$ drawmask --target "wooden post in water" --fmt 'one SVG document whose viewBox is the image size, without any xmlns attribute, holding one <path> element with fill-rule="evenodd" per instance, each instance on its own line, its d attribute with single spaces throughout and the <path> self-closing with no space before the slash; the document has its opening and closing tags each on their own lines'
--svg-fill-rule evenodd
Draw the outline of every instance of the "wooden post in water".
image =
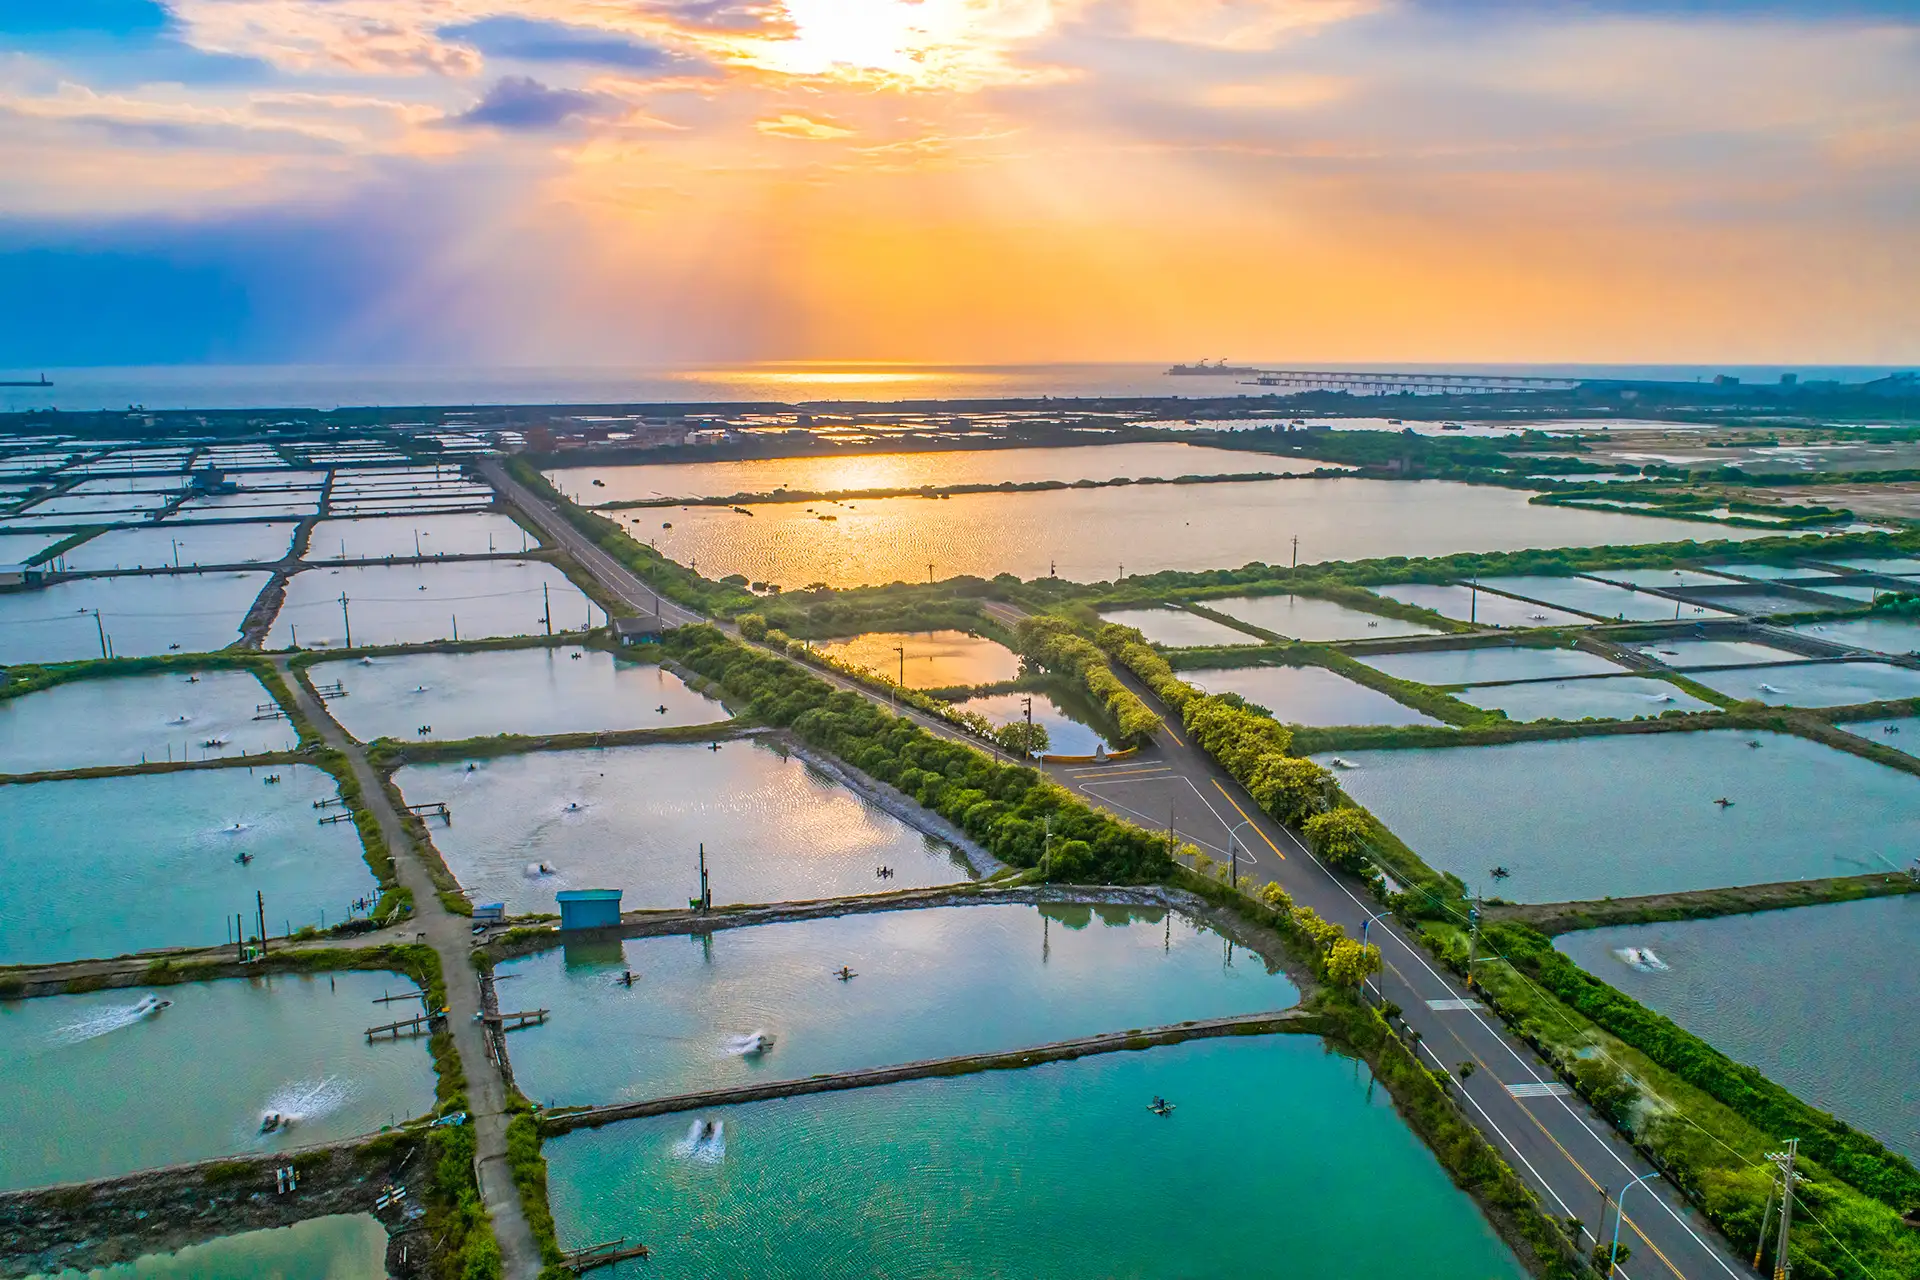
<svg viewBox="0 0 1920 1280">
<path fill-rule="evenodd" d="M 261 954 L 265 956 L 267 949 L 267 938 L 265 926 L 263 891 L 256 891 L 258 925 Z"/>
</svg>

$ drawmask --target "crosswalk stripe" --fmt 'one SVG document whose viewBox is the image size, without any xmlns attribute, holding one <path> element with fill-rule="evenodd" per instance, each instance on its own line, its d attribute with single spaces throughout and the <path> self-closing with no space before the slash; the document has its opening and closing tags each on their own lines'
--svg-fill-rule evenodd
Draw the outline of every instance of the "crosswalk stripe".
<svg viewBox="0 0 1920 1280">
<path fill-rule="evenodd" d="M 1431 1011 L 1460 1011 L 1477 1010 L 1482 1008 L 1479 1002 L 1471 999 L 1431 999 L 1426 1002 Z"/>
<path fill-rule="evenodd" d="M 1525 1082 L 1516 1084 L 1505 1084 L 1505 1088 L 1514 1098 L 1568 1097 L 1572 1091 L 1568 1086 L 1557 1082 Z"/>
</svg>

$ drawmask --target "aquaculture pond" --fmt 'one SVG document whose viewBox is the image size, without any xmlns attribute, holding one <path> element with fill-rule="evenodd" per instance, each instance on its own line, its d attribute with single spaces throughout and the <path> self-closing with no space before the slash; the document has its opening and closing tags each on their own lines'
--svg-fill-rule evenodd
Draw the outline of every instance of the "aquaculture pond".
<svg viewBox="0 0 1920 1280">
<path fill-rule="evenodd" d="M 868 668 L 892 680 L 903 680 L 907 688 L 929 689 L 997 683 L 1013 679 L 1020 674 L 1020 658 L 999 642 L 952 629 L 929 632 L 871 632 L 845 639 L 816 642 L 817 648 L 842 660 Z"/>
<path fill-rule="evenodd" d="M 1499 645 L 1364 655 L 1364 663 L 1399 678 L 1434 685 L 1449 685 L 1623 673 L 1623 668 L 1595 654 L 1571 648 L 1545 648 Z"/>
<path fill-rule="evenodd" d="M 510 1037 L 515 1076 L 529 1096 L 554 1105 L 583 1105 L 1027 1046 L 1109 1031 L 1288 1008 L 1299 991 L 1256 955 L 1163 908 L 1004 904 L 942 907 L 718 930 L 709 937 L 670 936 L 550 951 L 499 966 L 518 1007 L 551 1008 L 553 1021 Z M 844 965 L 858 976 L 844 982 L 834 975 Z"/>
<path fill-rule="evenodd" d="M 1902 751 L 1910 755 L 1920 755 L 1920 717 L 1903 717 L 1883 720 L 1844 723 L 1836 726 L 1844 730 L 1885 746 Z"/>
<path fill-rule="evenodd" d="M 142 1169 L 241 1153 L 276 1150 L 359 1135 L 428 1112 L 433 1102 L 433 1073 L 424 1038 L 367 1042 L 364 1028 L 391 1020 L 404 1005 L 375 1004 L 381 994 L 412 989 L 411 979 L 388 972 L 276 975 L 0 1002 L 0 1097 L 9 1113 L 10 1139 L 0 1146 L 0 1190 L 108 1177 Z M 291 1127 L 262 1134 L 263 1117 L 271 1113 L 293 1118 Z"/>
<path fill-rule="evenodd" d="M 312 1218 L 287 1227 L 258 1230 L 218 1238 L 168 1254 L 148 1254 L 133 1261 L 92 1271 L 64 1270 L 36 1275 L 29 1280 L 386 1280 L 387 1232 L 369 1213 Z"/>
<path fill-rule="evenodd" d="M 1165 441 L 1062 447 L 924 451 L 832 457 L 797 457 L 757 460 L 571 467 L 547 472 L 548 479 L 574 500 L 587 505 L 678 497 L 723 497 L 788 490 L 819 493 L 990 484 L 1259 473 L 1288 474 L 1310 472 L 1323 463 Z"/>
<path fill-rule="evenodd" d="M 463 653 L 426 653 L 342 660 L 315 664 L 307 674 L 317 684 L 340 683 L 349 696 L 328 702 L 329 711 L 356 737 L 368 742 L 377 738 L 454 740 L 507 733 L 533 735 L 687 726 L 728 720 L 728 712 L 720 703 L 690 690 L 681 679 L 653 664 L 624 661 L 603 650 L 542 647 Z"/>
<path fill-rule="evenodd" d="M 307 569 L 291 578 L 284 603 L 265 642 L 268 649 L 292 647 L 297 629 L 301 648 L 342 647 L 349 629 L 355 646 L 407 644 L 444 640 L 545 634 L 549 631 L 561 632 L 605 624 L 605 614 L 555 567 L 542 561 L 480 560 L 438 564 L 378 565 Z M 341 595 L 348 597 L 344 620 Z"/>
<path fill-rule="evenodd" d="M 1562 610 L 1460 585 L 1410 583 L 1386 585 L 1373 588 L 1382 596 L 1431 610 L 1443 616 L 1485 627 L 1512 628 L 1592 625 L 1592 619 Z"/>
<path fill-rule="evenodd" d="M 286 720 L 256 720 L 258 706 L 273 701 L 264 686 L 249 672 L 228 670 L 196 672 L 177 671 L 71 682 L 0 702 L 0 773 L 19 773 L 172 760 L 199 759 L 291 749 L 297 745 L 298 734 Z"/>
<path fill-rule="evenodd" d="M 624 1234 L 652 1245 L 649 1275 L 803 1277 L 856 1273 L 927 1277 L 1060 1276 L 1180 1277 L 1272 1274 L 1278 1257 L 1289 1275 L 1326 1276 L 1399 1275 L 1417 1238 L 1420 1276 L 1440 1280 L 1516 1280 L 1525 1274 L 1467 1197 L 1448 1178 L 1360 1067 L 1305 1036 L 1205 1041 L 1010 1071 L 757 1103 L 692 1116 L 671 1115 L 570 1134 L 547 1144 L 550 1196 L 562 1244 L 573 1248 Z M 1223 1169 L 1217 1187 L 1197 1188 L 1194 1171 Z M 720 1126 L 714 1138 L 697 1141 L 694 1127 L 706 1118 Z M 1155 1095 L 1175 1103 L 1170 1116 L 1148 1110 Z"/>
<path fill-rule="evenodd" d="M 1701 586 L 1728 586 L 1733 580 L 1720 575 L 1687 569 L 1640 568 L 1636 569 L 1603 569 L 1590 571 L 1591 577 L 1633 586 L 1662 589 L 1678 589 Z"/>
<path fill-rule="evenodd" d="M 1302 563 L 1388 556 L 1680 540 L 1697 536 L 1700 525 L 1671 520 L 1530 504 L 1524 491 L 1437 481 L 1405 482 L 1305 478 L 1259 482 L 1124 487 L 1031 493 L 962 495 L 938 502 L 915 497 L 870 500 L 832 508 L 827 522 L 798 503 L 760 504 L 748 515 L 718 506 L 618 512 L 635 537 L 712 578 L 734 573 L 795 588 L 818 580 L 835 587 L 917 581 L 961 575 L 1043 577 L 1051 572 L 1078 581 L 1110 581 L 1121 575 L 1291 562 L 1293 536 L 1299 535 Z M 1725 530 L 1726 537 L 1760 536 L 1764 531 Z"/>
<path fill-rule="evenodd" d="M 1514 576 L 1481 579 L 1479 584 L 1550 605 L 1610 620 L 1644 621 L 1668 620 L 1684 616 L 1725 616 L 1718 611 L 1702 609 L 1658 596 L 1578 576 Z"/>
<path fill-rule="evenodd" d="M 1269 710 L 1281 721 L 1310 726 L 1439 724 L 1443 723 L 1379 692 L 1320 667 L 1259 666 L 1182 671 L 1184 680 L 1212 694 L 1234 693 Z"/>
<path fill-rule="evenodd" d="M 207 652 L 225 648 L 241 638 L 240 625 L 270 576 L 263 571 L 124 576 L 68 580 L 26 592 L 0 594 L 0 664 L 77 660 L 103 657 L 102 636 L 113 657 L 135 657 L 176 652 Z"/>
<path fill-rule="evenodd" d="M 955 703 L 957 710 L 979 713 L 996 726 L 1027 719 L 1029 698 L 1033 723 L 1046 729 L 1049 739 L 1047 753 L 1058 755 L 1092 755 L 1098 748 L 1110 746 L 1100 732 L 1090 725 L 1096 714 L 1084 698 L 1062 691 L 1051 695 L 1039 692 L 986 695 Z"/>
<path fill-rule="evenodd" d="M 1799 656 L 1791 651 L 1751 641 L 1696 639 L 1664 640 L 1632 643 L 1637 652 L 1678 670 L 1760 663 L 1791 662 Z"/>
<path fill-rule="evenodd" d="M 1503 711 L 1511 720 L 1526 721 L 1541 719 L 1577 720 L 1593 718 L 1630 720 L 1641 717 L 1656 717 L 1668 711 L 1714 710 L 1714 705 L 1697 698 L 1672 683 L 1656 678 L 1632 676 L 1501 685 L 1464 690 L 1454 695 L 1475 706 Z"/>
<path fill-rule="evenodd" d="M 64 553 L 61 558 L 67 570 L 74 572 L 267 563 L 279 561 L 287 555 L 296 525 L 290 522 L 272 523 L 239 522 L 222 524 L 114 529 L 98 535 Z"/>
<path fill-rule="evenodd" d="M 1920 558 L 1851 558 L 1829 562 L 1837 565 L 1865 572 L 1907 577 L 1920 576 Z"/>
<path fill-rule="evenodd" d="M 481 555 L 518 553 L 539 548 L 539 541 L 505 514 L 490 512 L 322 520 L 314 526 L 306 558 L 315 562 L 424 556 Z"/>
<path fill-rule="evenodd" d="M 48 548 L 60 541 L 60 536 L 51 534 L 0 534 L 0 564 L 20 564 L 34 561 Z"/>
<path fill-rule="evenodd" d="M 1911 1011 L 1920 1000 L 1920 974 L 1911 961 L 1920 948 L 1920 897 L 1892 897 L 1712 919 L 1599 929 L 1559 936 L 1554 944 L 1590 972 L 1680 1024 L 1738 1061 L 1752 1065 L 1803 1099 L 1872 1134 L 1911 1159 L 1920 1160 L 1920 1094 L 1913 1089 L 1913 1064 L 1920 1059 L 1920 1022 L 1895 1011 Z"/>
<path fill-rule="evenodd" d="M 1309 596 L 1272 595 L 1209 600 L 1204 602 L 1206 607 L 1292 639 L 1315 642 L 1436 634 L 1435 628 L 1352 608 L 1331 601 Z"/>
<path fill-rule="evenodd" d="M 1793 629 L 1812 637 L 1898 656 L 1920 651 L 1920 619 L 1887 617 L 1801 624 Z"/>
<path fill-rule="evenodd" d="M 1736 699 L 1757 701 L 1776 706 L 1838 706 L 1920 696 L 1920 671 L 1881 662 L 1804 662 L 1781 666 L 1746 668 L 1696 674 L 1693 678 L 1716 691 Z"/>
<path fill-rule="evenodd" d="M 702 743 L 527 754 L 462 763 L 411 765 L 395 775 L 409 802 L 446 801 L 453 811 L 451 826 L 433 825 L 432 837 L 461 883 L 477 902 L 504 901 L 510 912 L 553 912 L 558 889 L 623 888 L 625 909 L 682 907 L 699 892 L 698 847 L 704 842 L 714 904 L 778 901 L 953 883 L 971 875 L 962 858 L 801 761 L 743 739 L 711 751 Z M 891 879 L 875 875 L 881 865 L 894 868 Z"/>
<path fill-rule="evenodd" d="M 1142 608 L 1115 611 L 1102 614 L 1101 621 L 1138 629 L 1149 642 L 1169 647 L 1186 647 L 1259 644 L 1259 638 L 1200 615 L 1176 608 Z"/>
<path fill-rule="evenodd" d="M 256 909 L 256 893 L 264 896 L 269 932 L 346 919 L 349 903 L 375 889 L 352 823 L 319 824 L 313 801 L 338 796 L 333 778 L 312 766 L 272 765 L 10 785 L 0 790 L 9 818 L 0 828 L 0 964 L 38 963 L 117 955 L 162 947 L 218 945 L 230 939 L 232 916 Z"/>
<path fill-rule="evenodd" d="M 1723 730 L 1623 735 L 1474 747 L 1346 752 L 1338 781 L 1428 863 L 1481 885 L 1494 865 L 1511 870 L 1499 894 L 1514 901 L 1545 902 L 1647 894 L 1857 874 L 1908 860 L 1920 832 L 1920 779 L 1814 742 L 1782 734 Z"/>
</svg>

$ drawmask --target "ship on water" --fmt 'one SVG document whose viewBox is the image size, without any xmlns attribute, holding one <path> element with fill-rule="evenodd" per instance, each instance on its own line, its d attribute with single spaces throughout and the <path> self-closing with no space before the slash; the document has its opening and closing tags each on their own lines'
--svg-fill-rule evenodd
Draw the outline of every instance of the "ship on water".
<svg viewBox="0 0 1920 1280">
<path fill-rule="evenodd" d="M 1229 365 L 1225 359 L 1211 364 L 1204 359 L 1194 364 L 1176 364 L 1165 371 L 1168 376 L 1255 376 L 1263 371 L 1256 368 L 1245 366 Z"/>
</svg>

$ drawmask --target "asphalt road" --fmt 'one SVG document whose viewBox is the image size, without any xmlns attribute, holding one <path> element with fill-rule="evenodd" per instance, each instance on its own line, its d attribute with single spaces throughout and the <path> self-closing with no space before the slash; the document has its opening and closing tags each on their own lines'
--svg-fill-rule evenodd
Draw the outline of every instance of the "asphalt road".
<svg viewBox="0 0 1920 1280">
<path fill-rule="evenodd" d="M 1542 1059 L 1507 1030 L 1391 918 L 1374 918 L 1374 903 L 1357 884 L 1321 865 L 1294 833 L 1265 814 L 1237 784 L 1171 726 L 1156 744 L 1123 761 L 1097 766 L 1048 766 L 1049 774 L 1090 802 L 1153 829 L 1167 829 L 1225 861 L 1231 838 L 1243 874 L 1278 883 L 1299 903 L 1382 947 L 1386 968 L 1372 989 L 1401 1007 L 1427 1065 L 1449 1071 L 1467 1112 L 1553 1214 L 1583 1220 L 1582 1249 L 1591 1248 L 1614 1225 L 1610 1212 L 1602 1223 L 1603 1187 L 1617 1197 L 1632 1179 L 1656 1172 L 1578 1097 L 1571 1096 Z M 1624 1280 L 1703 1280 L 1754 1275 L 1713 1227 L 1688 1207 L 1680 1193 L 1656 1175 L 1641 1183 L 1629 1196 L 1620 1238 L 1634 1253 L 1615 1273 Z M 481 472 L 613 594 L 637 609 L 658 612 L 672 626 L 710 620 L 658 597 L 631 573 L 491 461 Z M 828 671 L 815 674 L 884 704 L 882 695 Z M 923 726 L 947 736 L 964 736 L 934 717 L 903 711 Z M 998 620 L 1010 624 L 1019 618 L 1017 609 L 990 606 Z M 1152 705 L 1153 698 L 1123 671 L 1116 673 Z M 1477 1070 L 1461 1081 L 1457 1067 L 1470 1060 Z"/>
</svg>

